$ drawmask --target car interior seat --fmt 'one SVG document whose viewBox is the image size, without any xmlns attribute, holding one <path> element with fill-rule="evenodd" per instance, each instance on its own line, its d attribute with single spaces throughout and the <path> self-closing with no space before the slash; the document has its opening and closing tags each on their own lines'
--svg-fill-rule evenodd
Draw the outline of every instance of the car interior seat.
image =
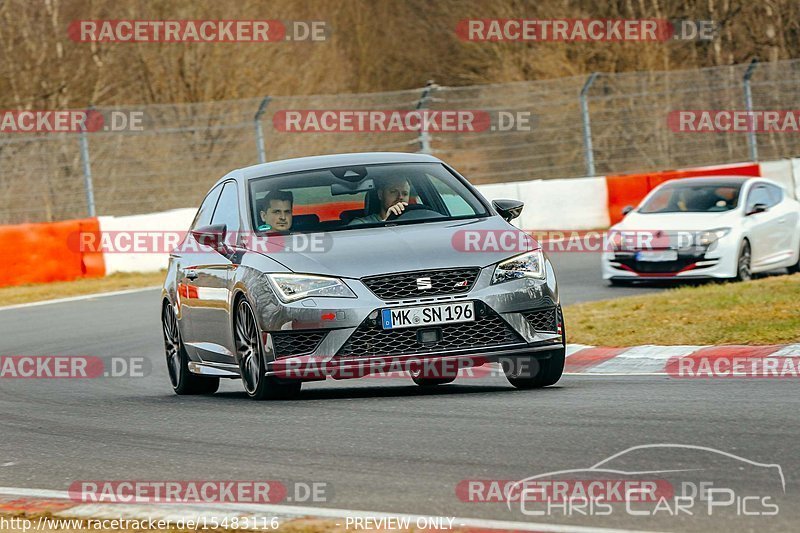
<svg viewBox="0 0 800 533">
<path fill-rule="evenodd" d="M 320 217 L 316 214 L 303 214 L 301 215 L 294 215 L 292 219 L 292 230 L 304 231 L 318 228 L 320 221 Z"/>
</svg>

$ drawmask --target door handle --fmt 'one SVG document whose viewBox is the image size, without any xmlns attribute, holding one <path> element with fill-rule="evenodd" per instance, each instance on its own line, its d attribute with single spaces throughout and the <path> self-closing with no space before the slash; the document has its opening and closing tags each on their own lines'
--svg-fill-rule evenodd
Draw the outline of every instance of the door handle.
<svg viewBox="0 0 800 533">
<path fill-rule="evenodd" d="M 186 273 L 186 278 L 190 280 L 195 280 L 199 277 L 197 271 L 192 269 L 193 270 L 187 270 Z"/>
</svg>

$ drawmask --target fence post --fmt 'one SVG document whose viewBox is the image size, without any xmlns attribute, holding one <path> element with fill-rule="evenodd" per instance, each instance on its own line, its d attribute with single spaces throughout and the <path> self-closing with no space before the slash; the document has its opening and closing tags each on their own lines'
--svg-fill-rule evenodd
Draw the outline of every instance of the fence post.
<svg viewBox="0 0 800 533">
<path fill-rule="evenodd" d="M 584 150 L 585 156 L 587 176 L 595 176 L 595 168 L 591 134 L 590 119 L 587 100 L 587 93 L 598 75 L 598 73 L 592 73 L 586 81 L 580 93 L 580 102 L 583 130 Z"/>
<path fill-rule="evenodd" d="M 261 102 L 254 118 L 257 149 L 259 163 L 266 163 L 266 157 L 263 131 L 261 123 L 261 118 L 271 100 L 271 96 L 266 96 Z"/>
<path fill-rule="evenodd" d="M 85 120 L 80 123 L 79 143 L 83 174 L 86 199 L 89 217 L 95 217 L 96 213 L 90 158 L 86 125 L 86 121 L 95 111 L 94 106 L 90 105 L 87 111 Z"/>
<path fill-rule="evenodd" d="M 750 160 L 754 162 L 758 160 L 757 142 L 756 139 L 754 125 L 755 127 L 755 122 L 752 118 L 752 113 L 753 109 L 752 102 L 751 86 L 750 81 L 758 62 L 758 58 L 753 58 L 748 67 L 743 77 L 743 82 L 745 105 L 747 116 L 751 118 L 750 125 L 748 129 L 748 141 Z"/>
<path fill-rule="evenodd" d="M 419 153 L 430 154 L 431 152 L 431 138 L 429 133 L 425 127 L 424 129 L 424 121 L 420 121 L 420 130 L 418 134 Z M 429 80 L 424 88 L 420 98 L 417 103 L 416 108 L 418 110 L 423 110 L 427 109 L 429 102 L 430 94 L 435 86 L 433 80 Z"/>
</svg>

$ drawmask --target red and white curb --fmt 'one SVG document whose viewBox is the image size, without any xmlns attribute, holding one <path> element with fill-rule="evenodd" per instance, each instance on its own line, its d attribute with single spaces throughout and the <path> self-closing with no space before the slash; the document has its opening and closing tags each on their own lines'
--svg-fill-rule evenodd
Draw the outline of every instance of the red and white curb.
<svg viewBox="0 0 800 533">
<path fill-rule="evenodd" d="M 666 346 L 648 345 L 629 347 L 601 347 L 576 344 L 568 344 L 565 374 L 596 375 L 667 375 L 675 377 L 686 377 L 755 376 L 753 369 L 761 370 L 760 377 L 786 377 L 800 377 L 800 344 L 758 346 L 736 345 L 705 346 L 689 345 Z"/>
<path fill-rule="evenodd" d="M 261 519 L 265 516 L 279 518 L 280 528 L 293 520 L 324 520 L 331 530 L 347 529 L 346 518 L 362 518 L 374 520 L 389 519 L 404 521 L 411 524 L 410 530 L 416 529 L 416 521 L 440 518 L 447 527 L 433 529 L 471 533 L 487 531 L 500 532 L 523 531 L 527 532 L 580 533 L 646 533 L 639 530 L 634 530 L 527 522 L 421 515 L 327 508 L 264 504 L 119 504 L 99 503 L 85 504 L 71 501 L 67 491 L 63 491 L 6 487 L 0 487 L 0 513 L 46 514 L 55 517 L 90 520 L 164 520 L 174 524 L 181 520 L 200 522 L 204 519 L 210 524 L 214 520 L 218 521 L 257 516 Z M 391 527 L 366 528 L 392 531 Z"/>
</svg>

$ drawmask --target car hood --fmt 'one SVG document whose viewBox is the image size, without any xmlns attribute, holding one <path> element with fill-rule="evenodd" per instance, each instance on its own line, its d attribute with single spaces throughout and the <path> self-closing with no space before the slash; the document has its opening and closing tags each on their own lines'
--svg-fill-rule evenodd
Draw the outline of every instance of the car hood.
<svg viewBox="0 0 800 533">
<path fill-rule="evenodd" d="M 619 223 L 612 228 L 616 230 L 641 230 L 664 231 L 704 231 L 733 225 L 737 217 L 737 210 L 723 212 L 711 213 L 665 213 L 643 214 L 632 212 Z"/>
<path fill-rule="evenodd" d="M 308 235 L 323 235 L 326 246 L 323 252 L 291 252 L 263 253 L 295 272 L 353 278 L 397 272 L 455 267 L 485 267 L 523 252 L 524 248 L 513 247 L 500 252 L 493 246 L 488 246 L 486 251 L 464 251 L 459 243 L 464 231 L 478 231 L 483 236 L 508 231 L 517 236 L 524 233 L 498 216 L 488 218 L 357 229 Z M 535 241 L 529 238 L 528 242 L 538 246 Z"/>
</svg>

